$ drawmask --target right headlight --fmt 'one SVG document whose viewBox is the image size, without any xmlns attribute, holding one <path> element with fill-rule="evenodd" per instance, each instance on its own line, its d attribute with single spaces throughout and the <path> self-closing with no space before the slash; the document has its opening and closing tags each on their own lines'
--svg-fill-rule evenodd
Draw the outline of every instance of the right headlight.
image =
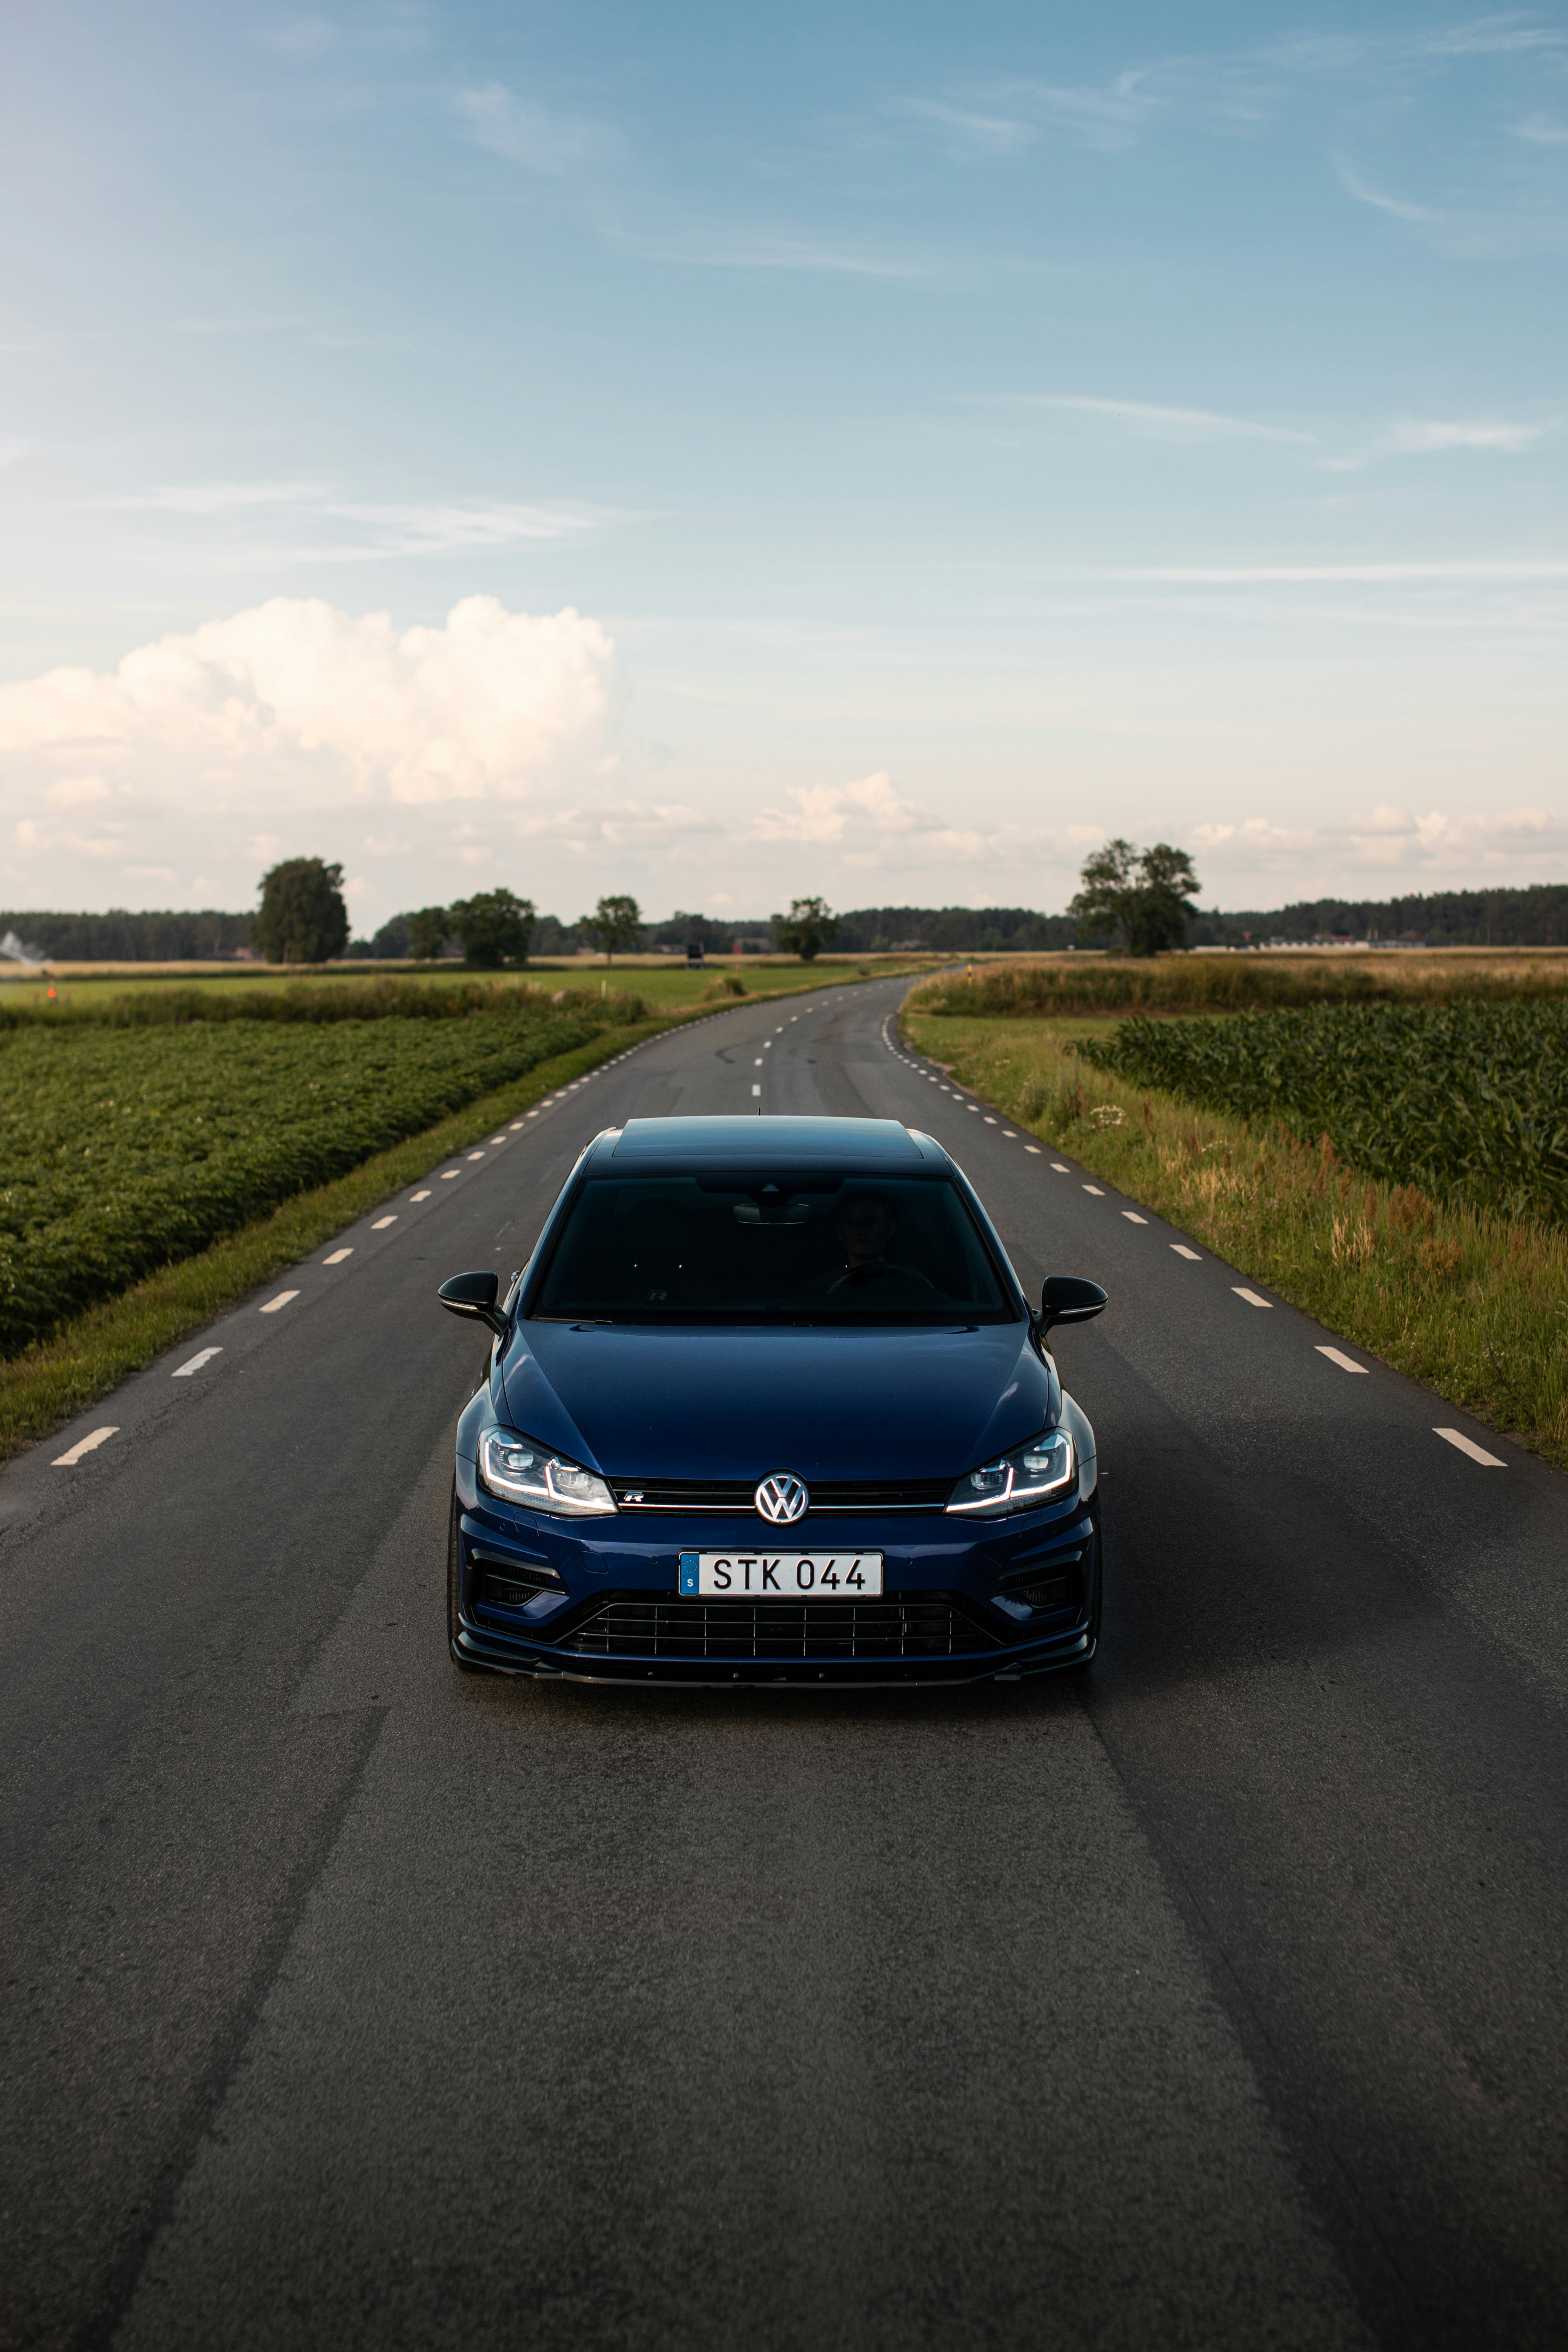
<svg viewBox="0 0 1568 2352">
<path fill-rule="evenodd" d="M 490 1491 L 508 1499 L 554 1514 L 575 1516 L 614 1514 L 617 1507 L 604 1478 L 567 1458 L 552 1453 L 520 1432 L 493 1424 L 481 1431 L 479 1442 L 479 1481 Z"/>
<path fill-rule="evenodd" d="M 999 1517 L 1030 1509 L 1068 1491 L 1077 1475 L 1073 1440 L 1066 1429 L 1048 1430 L 957 1482 L 946 1507 L 947 1512 Z"/>
</svg>

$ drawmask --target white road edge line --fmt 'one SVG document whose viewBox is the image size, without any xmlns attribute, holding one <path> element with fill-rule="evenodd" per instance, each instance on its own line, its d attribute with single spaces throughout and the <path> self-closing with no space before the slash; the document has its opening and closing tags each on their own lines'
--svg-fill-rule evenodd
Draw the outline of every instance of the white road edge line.
<svg viewBox="0 0 1568 2352">
<path fill-rule="evenodd" d="M 170 1376 L 174 1378 L 190 1377 L 198 1371 L 209 1361 L 223 1351 L 221 1346 L 214 1345 L 204 1349 L 179 1367 Z"/>
<path fill-rule="evenodd" d="M 1498 1467 L 1508 1467 L 1504 1462 L 1478 1445 L 1458 1429 L 1438 1426 L 1434 1433 L 1482 1466 Z M 88 1444 L 97 1441 L 89 1440 Z"/>
<path fill-rule="evenodd" d="M 1354 1374 L 1367 1374 L 1370 1368 L 1361 1364 L 1332 1346 L 1315 1342 L 1317 1351 L 1345 1372 Z"/>
<path fill-rule="evenodd" d="M 1202 1262 L 1201 1254 L 1184 1244 L 1174 1244 L 1170 1245 L 1174 1253 L 1192 1262 Z"/>
<path fill-rule="evenodd" d="M 1231 1286 L 1235 1294 L 1247 1304 L 1258 1308 L 1271 1308 L 1273 1302 L 1268 1300 L 1250 1289 L 1241 1286 Z"/>
<path fill-rule="evenodd" d="M 271 1314 L 277 1312 L 300 1295 L 299 1289 L 289 1289 L 279 1294 L 259 1307 L 258 1312 L 264 1314 Z"/>
<path fill-rule="evenodd" d="M 55 1459 L 51 1466 L 74 1466 L 86 1455 L 118 1433 L 118 1425 L 100 1427 L 80 1440 L 65 1454 Z"/>
</svg>

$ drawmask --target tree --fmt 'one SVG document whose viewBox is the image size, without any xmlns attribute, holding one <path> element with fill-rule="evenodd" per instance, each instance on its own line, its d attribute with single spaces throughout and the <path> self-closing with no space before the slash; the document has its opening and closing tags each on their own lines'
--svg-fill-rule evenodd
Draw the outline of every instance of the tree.
<svg viewBox="0 0 1568 2352">
<path fill-rule="evenodd" d="M 582 918 L 580 927 L 590 936 L 611 962 L 615 950 L 640 945 L 643 924 L 639 907 L 635 898 L 626 895 L 600 898 L 594 915 Z"/>
<path fill-rule="evenodd" d="M 774 915 L 772 919 L 775 946 L 786 953 L 794 952 L 805 963 L 814 960 L 823 946 L 829 945 L 837 934 L 837 921 L 822 898 L 815 897 L 793 899 L 788 916 Z"/>
<path fill-rule="evenodd" d="M 531 901 L 519 898 L 510 888 L 503 887 L 455 902 L 448 911 L 451 928 L 462 939 L 466 963 L 473 968 L 496 969 L 508 961 L 526 963 L 536 911 Z"/>
<path fill-rule="evenodd" d="M 405 919 L 409 953 L 417 961 L 432 961 L 438 957 L 450 927 L 448 910 L 442 907 L 431 906 L 409 914 Z"/>
<path fill-rule="evenodd" d="M 251 923 L 251 940 L 263 958 L 273 962 L 321 963 L 342 954 L 349 937 L 349 917 L 342 892 L 342 864 L 326 865 L 318 857 L 301 857 L 284 861 L 268 870 L 260 880 L 261 908 Z"/>
<path fill-rule="evenodd" d="M 1081 869 L 1081 887 L 1068 909 L 1081 926 L 1095 930 L 1121 929 L 1131 955 L 1154 956 L 1163 949 L 1178 948 L 1185 944 L 1187 919 L 1199 912 L 1190 895 L 1201 887 L 1188 854 L 1162 842 L 1141 853 L 1127 840 L 1116 837 L 1089 857 Z"/>
</svg>

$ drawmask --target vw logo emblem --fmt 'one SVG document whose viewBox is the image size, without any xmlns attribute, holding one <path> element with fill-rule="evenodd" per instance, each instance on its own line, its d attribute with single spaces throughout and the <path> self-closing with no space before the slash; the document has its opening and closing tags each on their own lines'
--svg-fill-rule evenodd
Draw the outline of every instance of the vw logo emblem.
<svg viewBox="0 0 1568 2352">
<path fill-rule="evenodd" d="M 809 1505 L 809 1493 L 804 1483 L 791 1474 L 778 1472 L 764 1479 L 755 1490 L 754 1502 L 757 1512 L 767 1520 L 776 1525 L 792 1524 L 803 1516 Z"/>
</svg>

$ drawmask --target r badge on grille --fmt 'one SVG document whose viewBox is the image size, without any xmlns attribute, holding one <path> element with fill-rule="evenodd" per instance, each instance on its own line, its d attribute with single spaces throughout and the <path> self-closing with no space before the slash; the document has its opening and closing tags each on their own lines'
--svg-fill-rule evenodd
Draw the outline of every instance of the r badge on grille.
<svg viewBox="0 0 1568 2352">
<path fill-rule="evenodd" d="M 755 1489 L 754 1503 L 757 1513 L 774 1525 L 791 1525 L 804 1515 L 809 1505 L 809 1493 L 804 1483 L 791 1474 L 778 1473 L 766 1477 Z"/>
</svg>

